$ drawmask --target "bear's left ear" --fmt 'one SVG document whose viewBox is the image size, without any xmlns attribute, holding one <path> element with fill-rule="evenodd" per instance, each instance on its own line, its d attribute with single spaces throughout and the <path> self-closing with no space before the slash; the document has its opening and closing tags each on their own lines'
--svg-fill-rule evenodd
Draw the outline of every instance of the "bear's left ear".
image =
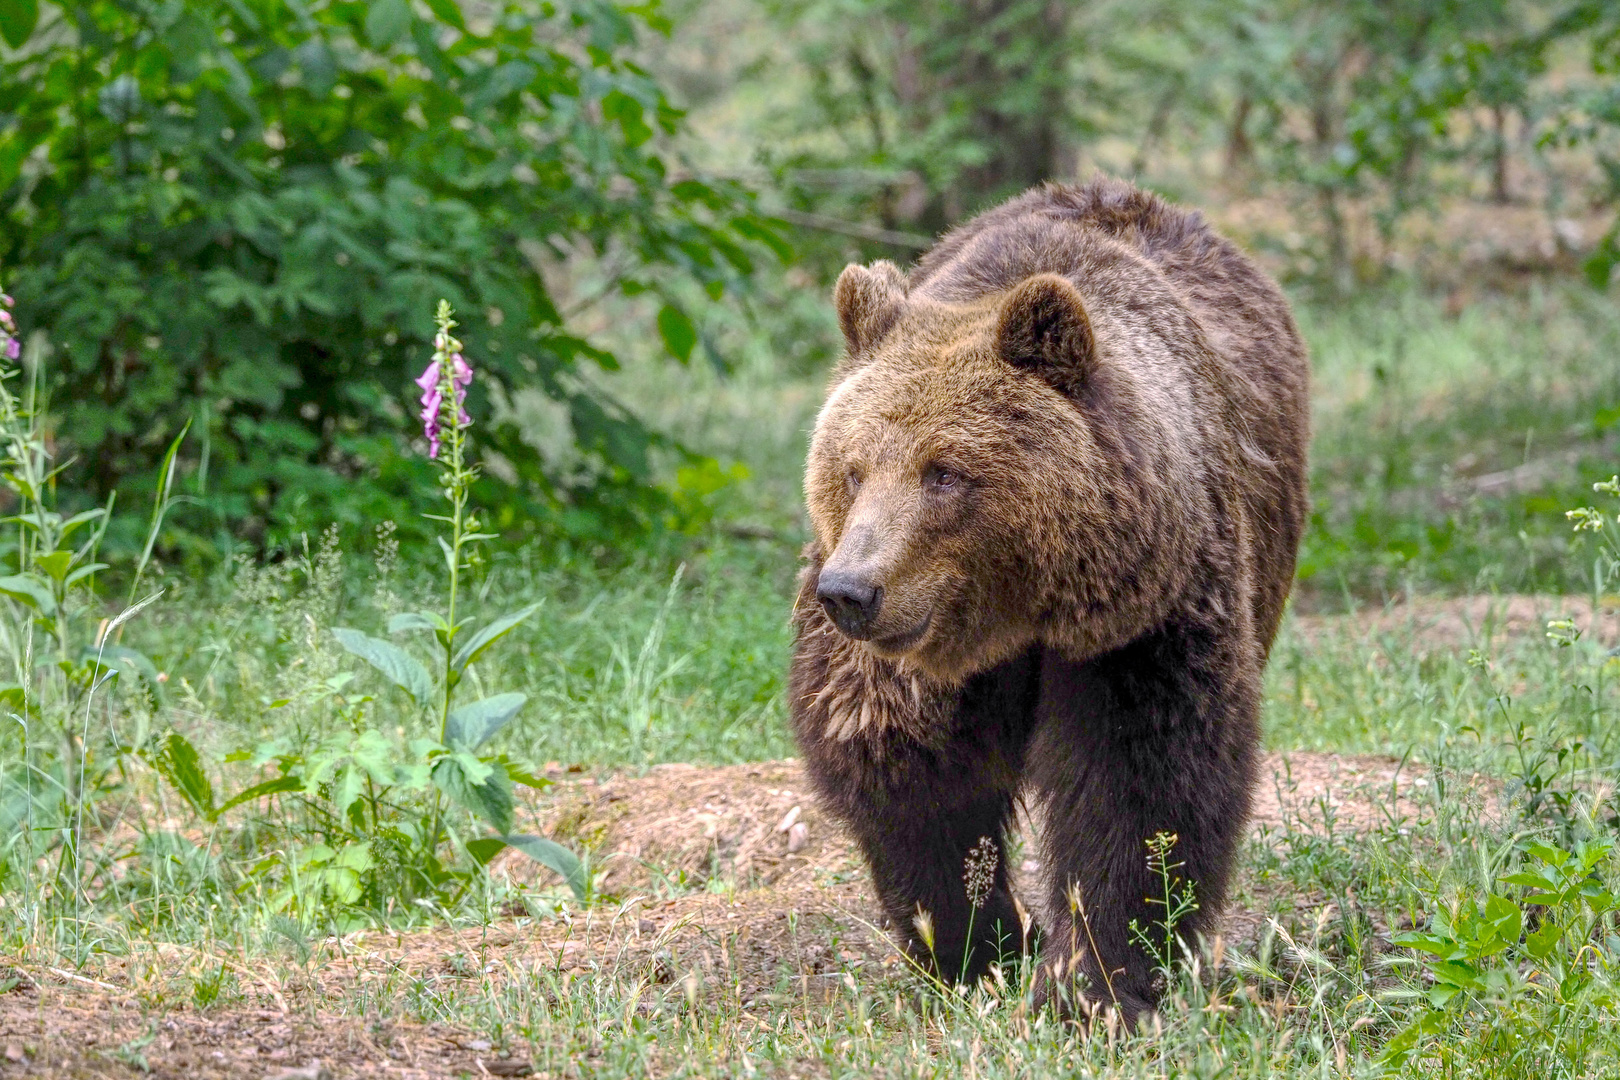
<svg viewBox="0 0 1620 1080">
<path fill-rule="evenodd" d="M 1095 364 L 1095 338 L 1080 294 L 1066 278 L 1051 272 L 1030 277 L 1015 288 L 1003 303 L 997 331 L 998 350 L 1006 362 L 1039 375 L 1055 388 L 1073 398 L 1081 392 Z"/>
</svg>

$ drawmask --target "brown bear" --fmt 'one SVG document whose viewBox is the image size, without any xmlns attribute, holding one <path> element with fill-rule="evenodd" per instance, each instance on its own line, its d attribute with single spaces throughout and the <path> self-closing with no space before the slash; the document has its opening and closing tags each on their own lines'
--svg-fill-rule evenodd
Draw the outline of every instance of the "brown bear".
<svg viewBox="0 0 1620 1080">
<path fill-rule="evenodd" d="M 1154 1005 L 1166 914 L 1146 844 L 1161 833 L 1176 839 L 1167 860 L 1198 906 L 1174 927 L 1185 946 L 1213 927 L 1246 825 L 1255 775 L 1263 669 L 1290 586 L 1307 509 L 1308 359 L 1284 297 L 1273 282 L 1199 216 L 1122 182 L 1101 178 L 1083 186 L 1046 185 L 985 213 L 942 238 L 907 275 L 886 261 L 844 269 L 834 293 L 847 348 L 813 432 L 805 491 L 814 534 L 797 602 L 789 704 L 796 737 L 818 795 L 859 841 L 883 910 L 914 956 L 946 978 L 975 980 L 1000 958 L 1040 946 L 1036 996 L 1118 1007 L 1131 1018 Z M 1009 887 L 1002 836 L 1020 797 L 1039 824 L 1040 891 L 1028 935 Z"/>
</svg>

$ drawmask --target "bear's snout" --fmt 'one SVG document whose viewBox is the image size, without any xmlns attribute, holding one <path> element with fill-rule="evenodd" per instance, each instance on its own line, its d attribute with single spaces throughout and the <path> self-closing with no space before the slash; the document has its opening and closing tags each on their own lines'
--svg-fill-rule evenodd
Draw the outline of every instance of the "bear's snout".
<svg viewBox="0 0 1620 1080">
<path fill-rule="evenodd" d="M 859 640 L 868 640 L 872 635 L 872 629 L 882 604 L 883 588 L 855 574 L 828 568 L 822 571 L 817 580 L 817 597 L 829 617 L 844 635 Z"/>
</svg>

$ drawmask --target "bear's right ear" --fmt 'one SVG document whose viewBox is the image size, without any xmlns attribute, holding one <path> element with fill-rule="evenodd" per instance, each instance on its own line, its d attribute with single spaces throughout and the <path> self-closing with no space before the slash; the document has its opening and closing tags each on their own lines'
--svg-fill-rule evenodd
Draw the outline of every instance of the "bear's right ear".
<svg viewBox="0 0 1620 1080">
<path fill-rule="evenodd" d="M 1095 338 L 1080 294 L 1066 278 L 1049 272 L 1030 277 L 1015 288 L 1002 305 L 997 334 L 999 354 L 1009 363 L 1038 375 L 1067 396 L 1078 397 L 1095 365 Z"/>
<path fill-rule="evenodd" d="M 875 345 L 892 326 L 898 317 L 905 300 L 905 281 L 898 268 L 889 260 L 878 260 L 869 267 L 853 264 L 846 266 L 835 284 L 834 299 L 840 323 L 851 355 L 865 352 Z"/>
</svg>

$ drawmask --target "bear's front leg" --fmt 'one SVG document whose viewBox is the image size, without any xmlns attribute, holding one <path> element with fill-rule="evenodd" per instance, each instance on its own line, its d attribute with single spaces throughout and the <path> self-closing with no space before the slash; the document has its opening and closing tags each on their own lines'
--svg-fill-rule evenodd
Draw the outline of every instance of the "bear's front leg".
<svg viewBox="0 0 1620 1080">
<path fill-rule="evenodd" d="M 826 658 L 802 638 L 793 673 L 793 725 L 808 773 L 826 807 L 849 827 L 868 863 L 879 903 L 910 955 L 944 981 L 975 981 L 1000 959 L 1018 957 L 1025 949 L 1023 928 L 1008 885 L 1004 832 L 1011 815 L 1037 686 L 1034 656 L 1026 656 L 973 678 L 938 708 L 927 710 L 926 724 L 869 724 L 853 731 L 840 722 L 838 707 L 822 692 L 827 674 Z M 862 703 L 843 698 L 845 709 Z"/>
<path fill-rule="evenodd" d="M 1044 881 L 1043 953 L 1037 995 L 1049 999 L 1059 982 L 1074 987 L 1093 1006 L 1117 1006 L 1130 1021 L 1152 1008 L 1158 996 L 1157 970 L 1165 957 L 1176 959 L 1215 924 L 1249 813 L 1258 738 L 1259 672 L 1246 638 L 1197 624 L 1168 626 L 1111 653 L 1080 663 L 1045 654 L 1036 727 L 1028 752 L 1029 779 L 1040 808 Z M 1182 896 L 1196 906 L 1176 918 L 1173 938 L 1166 938 L 1166 880 L 1150 859 L 1149 842 L 1160 836 L 1174 841 L 1164 857 L 1174 909 Z"/>
<path fill-rule="evenodd" d="M 868 864 L 879 903 L 909 952 L 924 968 L 946 982 L 974 982 L 986 974 L 992 964 L 1021 957 L 1025 947 L 1022 925 L 1008 884 L 1003 833 L 1012 809 L 1012 793 L 996 784 L 972 785 L 977 790 L 962 790 L 964 775 L 936 775 L 920 782 L 866 790 L 863 806 L 846 817 Z M 940 785 L 948 785 L 950 791 L 942 799 Z"/>
</svg>

